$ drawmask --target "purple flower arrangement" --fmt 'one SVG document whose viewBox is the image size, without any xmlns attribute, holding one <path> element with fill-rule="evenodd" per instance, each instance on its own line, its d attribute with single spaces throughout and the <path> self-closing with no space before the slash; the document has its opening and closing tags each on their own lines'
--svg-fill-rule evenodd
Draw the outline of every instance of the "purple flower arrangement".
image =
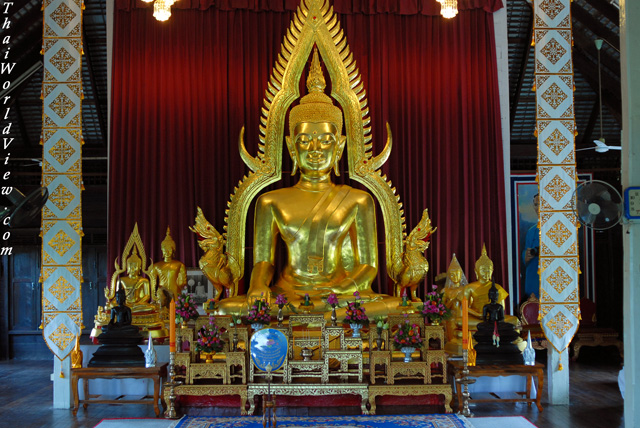
<svg viewBox="0 0 640 428">
<path fill-rule="evenodd" d="M 196 319 L 198 315 L 196 304 L 194 303 L 190 294 L 186 293 L 180 293 L 176 301 L 176 323 L 180 323 L 187 322 L 192 319 Z"/>
<path fill-rule="evenodd" d="M 249 309 L 249 312 L 246 318 L 247 324 L 253 324 L 257 323 L 262 324 L 268 324 L 271 322 L 270 309 L 268 302 L 263 298 L 261 293 L 261 297 L 255 300 L 253 304 Z"/>
<path fill-rule="evenodd" d="M 280 309 L 282 309 L 286 304 L 287 306 L 288 301 L 287 297 L 283 294 L 278 294 L 276 297 L 275 303 L 277 304 Z"/>
<path fill-rule="evenodd" d="M 406 314 L 405 315 L 405 319 L 402 323 L 398 324 L 397 329 L 394 335 L 393 341 L 395 349 L 400 349 L 404 347 L 412 347 L 416 348 L 421 346 L 422 342 L 422 339 L 419 326 L 415 324 L 411 324 Z"/>
<path fill-rule="evenodd" d="M 349 324 L 369 325 L 369 320 L 366 314 L 365 308 L 361 306 L 361 298 L 359 292 L 355 290 L 354 294 L 355 300 L 352 302 L 348 302 L 346 309 L 346 316 L 344 321 Z"/>
<path fill-rule="evenodd" d="M 437 293 L 437 285 L 433 285 L 432 290 L 426 294 L 424 303 L 418 307 L 423 316 L 430 319 L 432 321 L 439 321 L 448 319 L 451 314 L 451 310 L 444 305 L 443 300 L 443 293 Z"/>
<path fill-rule="evenodd" d="M 327 298 L 327 304 L 328 304 L 333 308 L 335 308 L 338 304 L 338 299 L 336 294 L 335 293 L 331 293 Z"/>
<path fill-rule="evenodd" d="M 215 323 L 215 317 L 210 315 L 208 325 L 202 327 L 198 332 L 198 338 L 196 344 L 196 350 L 200 352 L 218 352 L 222 351 L 224 344 L 223 340 L 222 340 L 219 328 Z"/>
</svg>

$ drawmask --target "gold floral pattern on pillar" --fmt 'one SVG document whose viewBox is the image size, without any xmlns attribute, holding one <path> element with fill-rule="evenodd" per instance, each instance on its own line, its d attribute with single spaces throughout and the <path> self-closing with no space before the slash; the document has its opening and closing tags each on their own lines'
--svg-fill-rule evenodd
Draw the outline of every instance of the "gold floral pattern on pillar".
<svg viewBox="0 0 640 428">
<path fill-rule="evenodd" d="M 84 7 L 82 0 L 44 0 L 43 17 L 43 41 L 44 73 L 42 88 L 43 112 L 42 144 L 43 148 L 42 185 L 48 187 L 50 197 L 42 211 L 42 277 L 43 337 L 51 351 L 61 360 L 67 357 L 73 348 L 75 336 L 82 330 L 82 298 L 81 294 L 82 272 L 82 215 L 81 202 L 82 180 L 81 156 L 82 136 L 81 106 L 83 97 L 81 77 L 82 63 L 82 11 Z"/>
<path fill-rule="evenodd" d="M 540 236 L 540 318 L 544 333 L 551 344 L 558 352 L 562 352 L 569 344 L 579 325 L 579 303 L 578 282 L 579 272 L 577 226 L 572 210 L 572 197 L 576 187 L 575 142 L 575 124 L 573 98 L 572 32 L 570 14 L 570 0 L 534 0 L 535 84 L 537 104 L 536 113 L 537 117 L 536 134 L 538 138 L 538 165 L 537 174 L 540 198 L 540 216 L 539 220 Z"/>
</svg>

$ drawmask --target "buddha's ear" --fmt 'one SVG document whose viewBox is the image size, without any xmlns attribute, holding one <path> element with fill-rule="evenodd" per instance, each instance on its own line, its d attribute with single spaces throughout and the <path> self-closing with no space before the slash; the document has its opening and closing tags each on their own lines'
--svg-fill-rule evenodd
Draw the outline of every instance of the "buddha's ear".
<svg viewBox="0 0 640 428">
<path fill-rule="evenodd" d="M 293 144 L 290 136 L 285 136 L 285 139 L 289 153 L 293 163 L 291 175 L 294 176 L 297 171 L 298 166 L 297 163 L 297 158 L 295 148 Z"/>
<path fill-rule="evenodd" d="M 334 161 L 334 165 L 333 169 L 336 176 L 340 176 L 339 167 L 339 162 L 343 154 L 346 142 L 346 136 L 339 136 L 338 138 L 338 142 L 336 150 L 336 155 Z"/>
</svg>

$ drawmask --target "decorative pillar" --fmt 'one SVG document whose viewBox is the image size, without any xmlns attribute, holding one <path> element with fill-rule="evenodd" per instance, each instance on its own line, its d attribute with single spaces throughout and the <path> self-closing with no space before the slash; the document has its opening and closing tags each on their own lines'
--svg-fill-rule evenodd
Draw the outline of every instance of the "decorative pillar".
<svg viewBox="0 0 640 428">
<path fill-rule="evenodd" d="M 640 185 L 640 82 L 637 77 L 640 69 L 640 60 L 638 42 L 640 35 L 640 3 L 635 0 L 620 0 L 621 83 L 622 101 L 622 158 L 621 167 L 623 188 Z M 625 427 L 633 427 L 640 426 L 640 358 L 638 341 L 640 337 L 640 316 L 637 311 L 640 306 L 640 235 L 640 221 L 630 220 L 623 224 L 624 273 L 623 294 L 624 366 L 625 382 L 624 413 Z"/>
<path fill-rule="evenodd" d="M 83 0 L 45 0 L 43 4 L 43 36 L 44 74 L 42 87 L 43 111 L 41 142 L 43 146 L 42 183 L 49 191 L 49 199 L 42 211 L 42 269 L 41 273 L 43 318 L 43 337 L 49 348 L 60 362 L 54 365 L 54 408 L 70 408 L 69 378 L 67 357 L 73 349 L 75 336 L 81 333 L 82 326 L 82 253 L 81 248 L 82 226 L 81 193 L 83 189 L 81 147 L 83 143 L 82 138 L 81 105 L 83 97 L 82 88 L 82 12 L 84 5 Z"/>
<path fill-rule="evenodd" d="M 571 0 L 534 0 L 535 86 L 537 103 L 536 118 L 536 134 L 538 138 L 538 157 L 537 178 L 539 186 L 539 200 L 540 260 L 539 264 L 540 284 L 540 324 L 550 344 L 548 356 L 549 401 L 553 404 L 569 404 L 569 379 L 567 349 L 578 327 L 579 321 L 579 291 L 578 284 L 579 268 L 577 222 L 572 209 L 577 177 L 575 155 L 575 123 L 573 101 L 574 84 L 572 58 L 572 33 L 570 7 Z"/>
</svg>

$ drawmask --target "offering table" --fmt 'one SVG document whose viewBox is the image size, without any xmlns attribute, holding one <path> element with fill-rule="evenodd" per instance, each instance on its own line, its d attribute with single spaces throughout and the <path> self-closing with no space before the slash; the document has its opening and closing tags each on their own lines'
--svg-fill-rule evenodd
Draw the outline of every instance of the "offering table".
<svg viewBox="0 0 640 428">
<path fill-rule="evenodd" d="M 478 378 L 486 376 L 490 377 L 507 376 L 526 376 L 526 391 L 515 393 L 522 397 L 512 398 L 499 398 L 485 399 L 472 398 L 468 401 L 481 402 L 489 402 L 493 401 L 510 402 L 526 402 L 529 406 L 534 402 L 541 413 L 543 409 L 540 403 L 542 389 L 544 382 L 543 364 L 537 363 L 533 366 L 518 364 L 485 365 L 469 366 L 469 377 Z M 460 377 L 463 369 L 463 362 L 458 360 L 449 360 L 449 366 L 450 372 L 453 377 L 455 385 L 458 404 L 458 410 L 462 411 L 462 401 L 461 384 L 455 380 Z M 535 375 L 538 381 L 537 388 L 536 397 L 532 399 L 531 395 L 532 383 Z"/>
<path fill-rule="evenodd" d="M 161 380 L 166 379 L 167 367 L 167 363 L 154 367 L 149 368 L 141 367 L 87 367 L 71 369 L 71 382 L 74 406 L 73 411 L 74 416 L 76 415 L 81 402 L 86 410 L 89 403 L 112 404 L 153 404 L 156 416 L 160 417 L 160 410 L 158 404 L 160 396 L 160 390 Z M 153 397 L 145 396 L 138 399 L 126 399 L 125 396 L 115 397 L 105 397 L 101 395 L 89 395 L 89 379 L 121 379 L 125 378 L 144 379 L 151 379 L 154 383 L 154 392 Z M 78 386 L 79 379 L 84 379 L 84 399 L 79 401 Z"/>
</svg>

